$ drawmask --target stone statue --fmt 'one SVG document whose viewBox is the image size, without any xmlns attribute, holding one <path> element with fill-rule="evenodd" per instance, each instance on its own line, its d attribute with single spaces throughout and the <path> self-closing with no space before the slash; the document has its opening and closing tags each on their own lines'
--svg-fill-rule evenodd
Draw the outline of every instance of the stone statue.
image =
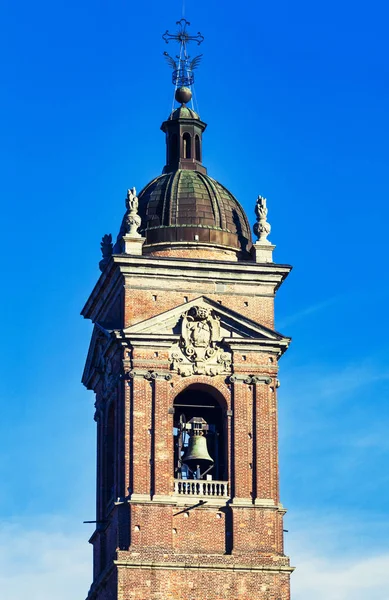
<svg viewBox="0 0 389 600">
<path fill-rule="evenodd" d="M 111 234 L 105 234 L 102 239 L 101 244 L 102 259 L 99 263 L 99 267 L 101 271 L 103 271 L 107 263 L 108 263 L 113 251 L 112 236 Z"/>
<path fill-rule="evenodd" d="M 139 203 L 138 199 L 136 195 L 136 190 L 134 186 L 132 189 L 128 189 L 127 194 L 126 203 L 127 209 L 131 212 L 137 212 Z"/>
<path fill-rule="evenodd" d="M 258 196 L 256 203 L 255 212 L 257 216 L 257 221 L 255 224 L 253 229 L 255 234 L 258 238 L 258 243 L 263 244 L 270 244 L 270 241 L 266 239 L 271 230 L 271 226 L 267 221 L 267 217 L 268 211 L 266 197 Z"/>
<path fill-rule="evenodd" d="M 138 229 L 141 224 L 141 219 L 138 213 L 138 209 L 139 203 L 135 187 L 128 190 L 126 199 L 126 203 L 127 211 L 125 219 L 126 225 L 126 235 L 133 237 L 140 237 L 142 236 L 138 233 Z"/>
</svg>

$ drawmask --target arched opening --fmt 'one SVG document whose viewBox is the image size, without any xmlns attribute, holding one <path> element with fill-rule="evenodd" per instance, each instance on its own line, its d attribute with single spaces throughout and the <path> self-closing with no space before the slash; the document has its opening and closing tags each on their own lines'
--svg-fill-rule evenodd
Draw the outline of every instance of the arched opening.
<svg viewBox="0 0 389 600">
<path fill-rule="evenodd" d="M 183 157 L 189 159 L 191 158 L 191 137 L 189 133 L 186 131 L 183 135 Z"/>
<path fill-rule="evenodd" d="M 198 135 L 196 135 L 195 138 L 195 156 L 196 160 L 201 162 L 201 154 L 200 139 Z"/>
<path fill-rule="evenodd" d="M 178 151 L 178 137 L 176 133 L 170 135 L 169 144 L 169 164 L 171 164 L 177 161 L 179 152 Z"/>
<path fill-rule="evenodd" d="M 227 481 L 227 438 L 225 426 L 224 409 L 217 399 L 218 393 L 213 394 L 204 386 L 194 386 L 187 388 L 177 396 L 174 402 L 174 479 L 194 480 L 192 479 Z"/>
<path fill-rule="evenodd" d="M 104 474 L 104 497 L 105 505 L 108 505 L 114 498 L 114 481 L 115 459 L 115 407 L 113 401 L 109 408 L 106 424 L 104 453 L 105 457 Z"/>
</svg>

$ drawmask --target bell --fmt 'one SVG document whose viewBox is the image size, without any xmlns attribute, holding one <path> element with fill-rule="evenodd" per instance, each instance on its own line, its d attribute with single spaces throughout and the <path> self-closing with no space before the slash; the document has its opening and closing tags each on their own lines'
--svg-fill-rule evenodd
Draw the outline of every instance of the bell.
<svg viewBox="0 0 389 600">
<path fill-rule="evenodd" d="M 187 451 L 182 460 L 186 464 L 190 467 L 191 470 L 195 470 L 199 466 L 201 471 L 208 467 L 210 463 L 214 463 L 214 461 L 211 457 L 208 452 L 206 439 L 201 431 L 198 431 L 190 436 L 189 443 Z"/>
</svg>

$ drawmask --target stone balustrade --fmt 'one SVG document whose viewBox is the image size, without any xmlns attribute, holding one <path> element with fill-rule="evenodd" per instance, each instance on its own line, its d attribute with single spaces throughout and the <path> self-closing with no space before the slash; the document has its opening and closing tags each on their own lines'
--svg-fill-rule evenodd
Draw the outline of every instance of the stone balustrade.
<svg viewBox="0 0 389 600">
<path fill-rule="evenodd" d="M 210 497 L 229 498 L 229 487 L 227 481 L 205 480 L 196 480 L 174 479 L 174 490 L 175 494 L 180 496 L 201 497 Z"/>
</svg>

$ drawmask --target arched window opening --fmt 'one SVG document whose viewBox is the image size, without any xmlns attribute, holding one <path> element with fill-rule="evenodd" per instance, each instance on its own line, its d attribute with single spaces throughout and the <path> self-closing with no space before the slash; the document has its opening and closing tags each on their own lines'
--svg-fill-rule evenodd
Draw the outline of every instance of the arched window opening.
<svg viewBox="0 0 389 600">
<path fill-rule="evenodd" d="M 191 157 L 191 137 L 189 133 L 185 132 L 183 135 L 183 154 L 184 158 L 190 159 Z"/>
<path fill-rule="evenodd" d="M 192 479 L 227 481 L 227 454 L 225 424 L 222 408 L 214 396 L 200 388 L 189 388 L 180 393 L 176 398 L 174 404 L 175 409 L 174 414 L 174 479 Z"/>
<path fill-rule="evenodd" d="M 201 161 L 201 152 L 200 143 L 200 139 L 198 135 L 196 135 L 195 138 L 195 157 L 197 161 Z"/>
<path fill-rule="evenodd" d="M 178 137 L 175 133 L 170 136 L 169 145 L 169 163 L 171 164 L 178 160 Z"/>
<path fill-rule="evenodd" d="M 105 471 L 104 476 L 105 484 L 104 488 L 105 494 L 105 505 L 109 504 L 114 498 L 114 479 L 115 457 L 115 408 L 113 402 L 110 407 L 106 424 L 105 441 Z"/>
</svg>

